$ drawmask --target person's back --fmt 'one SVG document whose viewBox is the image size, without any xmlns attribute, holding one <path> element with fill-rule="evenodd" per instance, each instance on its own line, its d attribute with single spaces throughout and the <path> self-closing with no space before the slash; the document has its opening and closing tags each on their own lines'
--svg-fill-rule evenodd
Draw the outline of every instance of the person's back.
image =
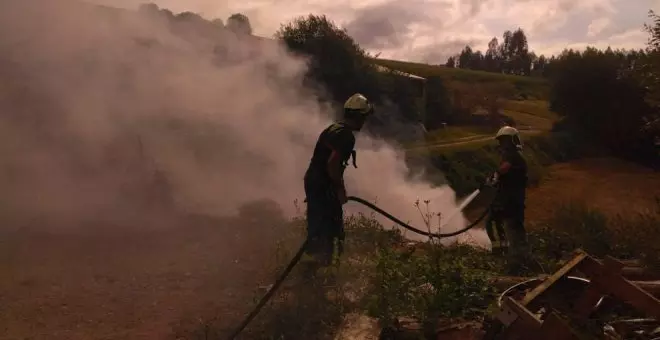
<svg viewBox="0 0 660 340">
<path fill-rule="evenodd" d="M 329 126 L 321 132 L 314 149 L 313 154 L 304 178 L 306 185 L 317 187 L 320 189 L 329 189 L 332 185 L 332 180 L 327 170 L 327 164 L 333 152 L 338 152 L 341 162 L 345 164 L 351 155 L 355 144 L 355 138 L 352 131 L 344 123 L 338 122 Z"/>
<path fill-rule="evenodd" d="M 500 191 L 510 197 L 520 198 L 521 196 L 524 198 L 526 189 L 528 184 L 527 164 L 521 152 L 516 148 L 505 148 L 502 152 L 502 163 L 506 163 L 510 164 L 510 167 L 506 173 L 502 173 L 499 179 L 500 187 Z"/>
</svg>

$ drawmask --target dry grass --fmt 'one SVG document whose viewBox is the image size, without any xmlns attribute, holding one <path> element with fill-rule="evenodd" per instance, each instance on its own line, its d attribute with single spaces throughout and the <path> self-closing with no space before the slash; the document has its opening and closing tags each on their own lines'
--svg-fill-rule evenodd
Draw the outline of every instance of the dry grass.
<svg viewBox="0 0 660 340">
<path fill-rule="evenodd" d="M 625 161 L 609 158 L 588 159 L 553 165 L 548 170 L 548 174 L 543 180 L 540 186 L 529 190 L 528 194 L 526 214 L 528 220 L 540 221 L 549 219 L 558 205 L 570 201 L 586 202 L 588 206 L 599 210 L 609 216 L 622 215 L 653 209 L 660 184 L 660 174 L 651 170 Z"/>
</svg>

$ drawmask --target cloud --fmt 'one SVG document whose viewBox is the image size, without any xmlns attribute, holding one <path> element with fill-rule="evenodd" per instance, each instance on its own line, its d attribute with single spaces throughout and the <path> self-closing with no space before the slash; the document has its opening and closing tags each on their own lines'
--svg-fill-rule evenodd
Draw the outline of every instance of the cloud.
<svg viewBox="0 0 660 340">
<path fill-rule="evenodd" d="M 602 18 L 599 18 L 594 20 L 589 24 L 588 28 L 587 37 L 593 37 L 597 35 L 607 28 L 610 24 L 612 19 L 605 17 Z"/>
<path fill-rule="evenodd" d="M 412 6 L 405 6 L 401 3 L 396 1 L 391 1 L 384 3 L 370 6 L 359 9 L 355 14 L 355 17 L 345 25 L 347 32 L 359 42 L 362 47 L 369 49 L 400 48 L 406 45 L 406 40 L 414 33 L 412 25 L 418 22 L 430 20 L 429 16 L 424 13 L 420 7 Z"/>
<path fill-rule="evenodd" d="M 465 44 L 471 44 L 474 49 L 485 50 L 488 42 L 493 37 L 500 38 L 505 30 L 514 30 L 520 27 L 527 33 L 530 47 L 538 53 L 557 54 L 567 46 L 584 46 L 609 41 L 613 47 L 635 46 L 642 47 L 646 40 L 641 34 L 631 34 L 632 41 L 623 41 L 616 37 L 624 33 L 641 29 L 649 9 L 660 9 L 660 2 L 656 0 L 431 0 L 314 0 L 310 1 L 296 0 L 190 0 L 185 2 L 172 0 L 152 0 L 159 5 L 169 7 L 175 12 L 186 10 L 197 12 L 208 18 L 218 17 L 224 19 L 234 12 L 242 12 L 249 16 L 257 35 L 271 36 L 281 24 L 299 16 L 310 14 L 324 14 L 348 31 L 368 51 L 381 54 L 382 58 L 396 58 L 419 61 L 444 62 L 447 56 L 459 53 Z M 135 7 L 139 0 L 95 0 Z"/>
</svg>

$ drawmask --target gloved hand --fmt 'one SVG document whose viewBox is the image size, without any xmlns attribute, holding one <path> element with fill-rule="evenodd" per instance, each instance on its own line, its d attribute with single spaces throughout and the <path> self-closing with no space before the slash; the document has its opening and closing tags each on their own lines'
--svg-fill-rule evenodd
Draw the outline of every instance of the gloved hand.
<svg viewBox="0 0 660 340">
<path fill-rule="evenodd" d="M 496 172 L 493 173 L 493 174 L 486 179 L 486 184 L 490 186 L 494 186 L 497 185 L 499 178 L 499 174 Z"/>
</svg>

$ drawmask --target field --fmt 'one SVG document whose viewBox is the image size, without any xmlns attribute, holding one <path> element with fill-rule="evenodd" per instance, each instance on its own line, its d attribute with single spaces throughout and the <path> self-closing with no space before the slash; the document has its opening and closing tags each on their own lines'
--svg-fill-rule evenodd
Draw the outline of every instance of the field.
<svg viewBox="0 0 660 340">
<path fill-rule="evenodd" d="M 557 164 L 550 166 L 541 186 L 530 190 L 528 201 L 527 216 L 532 221 L 544 221 L 551 217 L 558 204 L 574 201 L 579 202 L 585 202 L 588 206 L 597 209 L 610 217 L 630 215 L 646 212 L 657 208 L 656 198 L 660 198 L 658 191 L 651 188 L 660 188 L 660 176 L 657 172 L 620 160 L 604 158 L 595 158 Z"/>
</svg>

